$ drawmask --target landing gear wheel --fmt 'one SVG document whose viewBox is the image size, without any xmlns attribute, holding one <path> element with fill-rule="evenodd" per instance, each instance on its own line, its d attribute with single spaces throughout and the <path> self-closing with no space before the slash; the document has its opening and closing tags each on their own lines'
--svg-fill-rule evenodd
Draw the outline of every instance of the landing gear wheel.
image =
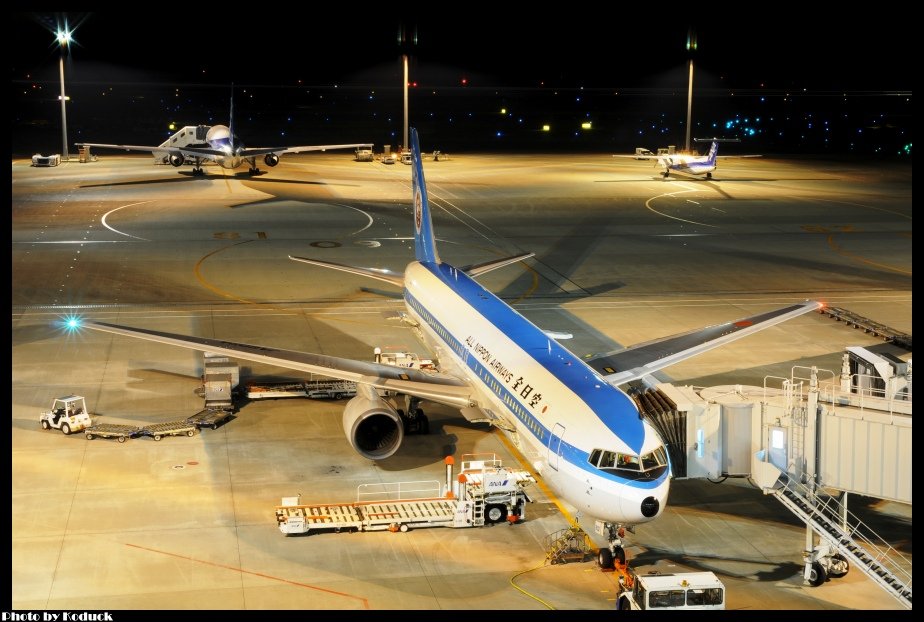
<svg viewBox="0 0 924 622">
<path fill-rule="evenodd" d="M 827 574 L 821 563 L 816 561 L 812 563 L 809 578 L 809 584 L 813 587 L 821 586 L 827 579 Z"/>
<path fill-rule="evenodd" d="M 487 523 L 498 523 L 506 520 L 508 513 L 506 507 L 499 505 L 490 505 L 486 508 L 485 517 Z"/>
<path fill-rule="evenodd" d="M 68 435 L 71 433 L 71 429 L 67 423 L 63 423 L 61 427 L 61 430 L 63 434 Z"/>
<path fill-rule="evenodd" d="M 710 172 L 706 174 L 706 178 L 711 180 L 712 178 L 712 173 Z"/>
<path fill-rule="evenodd" d="M 424 414 L 422 410 L 418 411 L 419 426 L 419 430 L 420 434 L 429 434 L 429 422 L 428 417 Z"/>
<path fill-rule="evenodd" d="M 832 578 L 839 578 L 845 576 L 849 571 L 850 567 L 846 558 L 839 553 L 832 556 L 829 568 L 828 576 Z"/>
<path fill-rule="evenodd" d="M 153 438 L 155 441 L 159 441 L 163 438 L 162 435 L 157 434 L 153 436 Z"/>
<path fill-rule="evenodd" d="M 256 175 L 260 173 L 260 169 L 256 167 L 251 167 L 249 170 L 249 174 L 252 175 Z"/>
<path fill-rule="evenodd" d="M 48 421 L 44 420 L 42 422 L 41 420 L 41 425 L 42 429 L 47 430 L 51 427 Z"/>
<path fill-rule="evenodd" d="M 618 561 L 622 565 L 624 566 L 626 562 L 626 555 L 624 550 L 621 546 L 617 546 L 615 549 L 614 561 Z"/>
<path fill-rule="evenodd" d="M 614 568 L 614 564 L 612 552 L 607 548 L 600 548 L 597 559 L 599 567 L 605 570 L 609 570 Z"/>
</svg>

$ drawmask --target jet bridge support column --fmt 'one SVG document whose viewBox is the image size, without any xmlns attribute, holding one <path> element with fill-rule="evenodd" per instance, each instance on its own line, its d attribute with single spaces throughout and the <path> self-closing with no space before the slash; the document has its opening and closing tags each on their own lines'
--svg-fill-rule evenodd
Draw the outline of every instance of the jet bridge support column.
<svg viewBox="0 0 924 622">
<path fill-rule="evenodd" d="M 817 436 L 819 412 L 818 404 L 819 390 L 817 371 L 817 367 L 811 367 L 810 383 L 805 408 L 804 451 L 805 477 L 814 484 L 818 482 L 818 450 L 818 440 Z"/>
</svg>

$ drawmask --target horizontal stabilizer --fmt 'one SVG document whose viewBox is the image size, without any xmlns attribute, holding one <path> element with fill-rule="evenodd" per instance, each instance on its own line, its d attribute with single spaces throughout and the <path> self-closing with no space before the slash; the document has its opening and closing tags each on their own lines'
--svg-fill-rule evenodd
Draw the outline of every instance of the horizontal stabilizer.
<svg viewBox="0 0 924 622">
<path fill-rule="evenodd" d="M 461 270 L 473 278 L 485 273 L 534 256 L 536 253 L 529 252 L 505 258 L 468 266 L 462 267 Z"/>
<path fill-rule="evenodd" d="M 387 270 L 382 269 L 364 268 L 349 266 L 333 262 L 329 262 L 301 257 L 289 256 L 292 260 L 350 273 L 375 279 L 403 288 L 404 286 L 404 278 L 403 274 L 397 274 Z"/>
</svg>

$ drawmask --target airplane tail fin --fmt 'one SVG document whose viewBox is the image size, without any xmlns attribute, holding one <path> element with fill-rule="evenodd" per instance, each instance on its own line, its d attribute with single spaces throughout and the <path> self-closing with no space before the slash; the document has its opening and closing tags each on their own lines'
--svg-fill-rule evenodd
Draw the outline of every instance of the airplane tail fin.
<svg viewBox="0 0 924 622">
<path fill-rule="evenodd" d="M 234 126 L 234 115 L 233 102 L 234 86 L 232 81 L 231 86 L 230 111 L 229 116 L 229 132 L 230 136 L 229 139 L 232 152 L 234 154 L 234 141 L 235 137 Z"/>
<path fill-rule="evenodd" d="M 414 206 L 415 256 L 417 261 L 422 262 L 441 263 L 437 251 L 428 201 L 427 190 L 423 171 L 421 154 L 417 132 L 415 128 L 410 128 L 410 135 L 412 162 L 412 199 Z"/>
<path fill-rule="evenodd" d="M 712 141 L 710 149 L 708 153 L 707 164 L 714 166 L 716 163 L 716 159 L 718 148 L 718 141 Z"/>
</svg>

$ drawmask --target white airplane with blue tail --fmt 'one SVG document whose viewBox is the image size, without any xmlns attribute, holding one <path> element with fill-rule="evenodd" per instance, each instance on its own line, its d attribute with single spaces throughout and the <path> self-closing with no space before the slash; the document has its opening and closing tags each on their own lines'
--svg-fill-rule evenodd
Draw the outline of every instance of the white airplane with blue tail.
<svg viewBox="0 0 924 622">
<path fill-rule="evenodd" d="M 229 125 L 199 126 L 206 131 L 200 142 L 187 145 L 172 145 L 150 146 L 125 144 L 75 143 L 79 147 L 88 147 L 132 151 L 144 151 L 154 153 L 157 157 L 164 156 L 171 165 L 178 167 L 188 164 L 193 164 L 193 175 L 200 176 L 205 175 L 201 165 L 206 162 L 212 162 L 225 169 L 235 169 L 246 163 L 249 164 L 249 175 L 261 174 L 256 159 L 261 158 L 267 166 L 274 167 L 278 164 L 280 156 L 284 154 L 357 148 L 373 148 L 372 143 L 250 148 L 234 133 L 233 86 L 229 119 Z"/>
<path fill-rule="evenodd" d="M 617 386 L 689 357 L 820 307 L 820 303 L 808 301 L 748 318 L 674 336 L 584 360 L 562 347 L 551 333 L 541 329 L 482 286 L 473 277 L 532 256 L 528 253 L 459 269 L 441 260 L 436 246 L 417 133 L 411 129 L 415 256 L 402 274 L 385 270 L 354 267 L 310 258 L 289 256 L 293 260 L 375 279 L 403 289 L 407 320 L 438 360 L 438 374 L 381 364 L 96 322 L 83 323 L 88 328 L 356 382 L 358 394 L 346 404 L 342 419 L 345 436 L 355 451 L 371 460 L 385 460 L 400 449 L 408 424 L 425 417 L 419 405 L 422 399 L 459 408 L 467 420 L 489 422 L 506 433 L 555 494 L 585 515 L 602 521 L 609 544 L 599 552 L 601 566 L 612 567 L 614 558 L 625 562 L 621 528 L 653 520 L 664 512 L 671 480 L 671 466 L 663 440 L 638 410 L 632 398 Z M 394 396 L 404 397 L 403 409 Z"/>
<path fill-rule="evenodd" d="M 714 139 L 694 139 L 694 142 L 711 142 L 710 148 L 707 154 L 703 156 L 684 154 L 668 154 L 646 155 L 642 154 L 628 155 L 616 155 L 612 157 L 630 157 L 637 160 L 656 160 L 656 166 L 661 167 L 661 174 L 663 178 L 667 179 L 671 173 L 678 173 L 694 177 L 704 177 L 712 180 L 712 174 L 717 169 L 717 159 L 738 158 L 750 158 L 763 157 L 759 154 L 735 155 L 728 155 L 718 156 L 718 148 L 719 142 L 740 142 L 736 139 Z"/>
</svg>

